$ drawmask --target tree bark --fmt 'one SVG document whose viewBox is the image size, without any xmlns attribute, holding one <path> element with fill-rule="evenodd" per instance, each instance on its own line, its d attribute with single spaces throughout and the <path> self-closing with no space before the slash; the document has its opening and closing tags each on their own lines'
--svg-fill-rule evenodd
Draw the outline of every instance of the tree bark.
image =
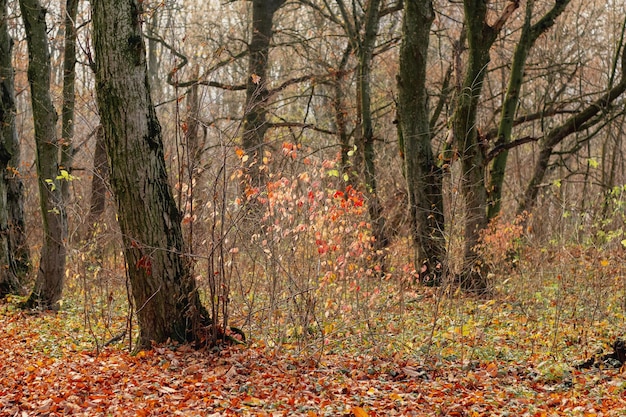
<svg viewBox="0 0 626 417">
<path fill-rule="evenodd" d="M 242 137 L 243 147 L 248 159 L 245 163 L 245 171 L 248 180 L 244 187 L 258 188 L 265 184 L 264 170 L 262 169 L 264 152 L 264 141 L 267 128 L 267 111 L 266 107 L 269 96 L 267 75 L 270 44 L 273 32 L 273 17 L 277 10 L 284 4 L 285 0 L 252 0 L 252 32 L 249 47 L 249 61 L 248 76 L 246 84 L 246 101 Z"/>
<path fill-rule="evenodd" d="M 350 145 L 350 136 L 347 130 L 347 112 L 344 101 L 344 80 L 346 73 L 346 68 L 353 48 L 349 44 L 343 54 L 333 78 L 332 84 L 333 90 L 333 99 L 332 104 L 334 116 L 335 129 L 340 149 L 340 170 L 343 181 L 348 184 L 354 184 L 354 173 L 352 167 L 350 155 L 353 149 Z"/>
<path fill-rule="evenodd" d="M 352 41 L 356 41 L 356 50 L 358 58 L 357 73 L 357 91 L 358 121 L 359 129 L 356 140 L 359 154 L 361 154 L 365 192 L 368 199 L 368 210 L 374 238 L 374 248 L 377 252 L 388 246 L 389 240 L 385 228 L 386 219 L 383 214 L 383 210 L 378 193 L 375 159 L 374 136 L 371 103 L 371 81 L 372 59 L 379 25 L 381 0 L 369 0 L 366 5 L 363 27 L 364 34 L 362 38 L 358 36 Z"/>
<path fill-rule="evenodd" d="M 74 132 L 75 92 L 75 81 L 76 75 L 75 68 L 77 60 L 76 57 L 76 19 L 79 0 L 67 0 L 66 4 L 64 24 L 65 25 L 64 44 L 63 79 L 63 84 L 62 93 L 63 97 L 62 108 L 62 137 L 60 143 L 61 151 L 60 164 L 61 168 L 71 174 L 71 168 L 74 152 L 73 144 Z M 70 198 L 70 180 L 61 181 L 61 191 L 63 200 L 66 205 Z"/>
<path fill-rule="evenodd" d="M 96 55 L 96 91 L 110 167 L 110 182 L 116 200 L 119 223 L 122 234 L 127 271 L 131 286 L 140 330 L 138 347 L 149 348 L 152 342 L 160 343 L 170 339 L 180 341 L 201 340 L 200 327 L 207 318 L 206 311 L 200 302 L 195 281 L 192 276 L 181 229 L 181 217 L 173 197 L 167 174 L 160 126 L 150 94 L 146 61 L 146 53 L 141 28 L 141 3 L 135 0 L 112 1 L 94 0 L 93 5 L 93 36 Z"/>
<path fill-rule="evenodd" d="M 499 32 L 512 13 L 519 5 L 519 0 L 510 1 L 502 14 L 494 24 L 490 25 L 486 22 L 487 12 L 487 3 L 483 0 L 464 0 L 464 8 L 468 47 L 468 59 L 462 86 L 455 109 L 452 126 L 454 140 L 460 153 L 462 177 L 461 190 L 465 205 L 464 260 L 463 270 L 459 278 L 462 287 L 468 290 L 482 292 L 487 288 L 486 267 L 474 249 L 479 239 L 479 234 L 487 225 L 487 191 L 485 186 L 486 152 L 486 144 L 484 139 L 479 133 L 477 127 L 477 113 L 484 80 L 490 60 L 489 52 Z"/>
<path fill-rule="evenodd" d="M 402 27 L 402 42 L 400 50 L 400 64 L 398 80 L 398 116 L 401 135 L 403 139 L 405 171 L 409 200 L 409 209 L 415 261 L 422 282 L 437 284 L 439 280 L 445 253 L 444 221 L 442 187 L 442 173 L 436 162 L 432 151 L 426 80 L 427 59 L 431 24 L 435 18 L 431 0 L 407 0 L 404 6 L 404 19 Z"/>
<path fill-rule="evenodd" d="M 87 238 L 92 238 L 98 229 L 99 223 L 105 210 L 106 196 L 107 187 L 106 184 L 109 174 L 107 159 L 106 148 L 104 138 L 104 132 L 102 126 L 97 126 L 95 134 L 96 140 L 93 161 L 93 172 L 91 186 L 90 207 L 87 219 Z"/>
<path fill-rule="evenodd" d="M 44 237 L 39 268 L 35 284 L 26 306 L 47 309 L 56 309 L 62 294 L 65 271 L 66 251 L 67 219 L 62 195 L 58 154 L 60 144 L 56 132 L 57 114 L 52 103 L 50 91 L 50 77 L 51 69 L 47 30 L 45 18 L 46 12 L 38 0 L 20 0 L 20 7 L 24 23 L 29 54 L 28 80 L 30 84 L 36 147 L 36 160 Z"/>
<path fill-rule="evenodd" d="M 6 188 L 7 232 L 7 244 L 11 253 L 10 266 L 20 288 L 30 269 L 30 254 L 26 239 L 24 213 L 24 188 L 19 169 L 21 162 L 20 146 L 15 122 L 16 110 L 14 79 L 14 69 L 12 63 L 12 52 L 13 42 L 8 31 L 7 0 L 0 0 L 0 11 L 2 15 L 0 23 L 0 51 L 1 103 L 2 119 L 1 130 L 3 146 L 10 158 L 7 164 L 2 171 Z"/>
<path fill-rule="evenodd" d="M 17 177 L 21 184 L 17 171 L 10 165 L 17 145 L 17 135 L 15 125 L 15 117 L 16 111 L 14 91 L 14 71 L 12 65 L 12 40 L 8 32 L 7 17 L 7 0 L 0 0 L 0 127 L 0 189 L 0 298 L 8 294 L 18 294 L 22 291 L 19 269 L 16 261 L 11 238 L 14 233 L 11 216 L 11 205 L 10 198 L 15 196 L 10 193 L 12 179 Z M 23 192 L 19 194 L 23 201 Z M 21 220 L 23 225 L 23 210 Z"/>
</svg>

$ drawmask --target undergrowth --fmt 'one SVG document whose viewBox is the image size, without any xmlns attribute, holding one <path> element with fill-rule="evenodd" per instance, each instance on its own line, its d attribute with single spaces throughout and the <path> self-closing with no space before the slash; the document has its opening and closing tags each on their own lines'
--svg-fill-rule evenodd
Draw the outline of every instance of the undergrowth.
<svg viewBox="0 0 626 417">
<path fill-rule="evenodd" d="M 453 290 L 445 292 L 441 289 L 409 285 L 399 277 L 369 278 L 382 295 L 367 303 L 367 312 L 356 311 L 357 305 L 344 306 L 331 314 L 324 314 L 324 307 L 337 302 L 332 293 L 316 292 L 316 315 L 320 319 L 310 328 L 302 330 L 298 321 L 288 318 L 289 310 L 280 311 L 281 305 L 276 305 L 273 322 L 257 326 L 250 342 L 253 346 L 316 358 L 334 354 L 347 355 L 373 355 L 379 357 L 411 357 L 421 360 L 466 363 L 495 361 L 540 364 L 548 379 L 565 372 L 567 368 L 606 348 L 617 338 L 622 337 L 626 323 L 623 260 L 622 250 L 599 253 L 596 249 L 570 246 L 535 248 L 528 246 L 522 248 L 516 267 L 505 274 L 492 277 L 495 289 L 489 299 L 472 298 Z M 128 312 L 124 287 L 120 283 L 107 294 L 93 297 L 93 289 L 89 289 L 92 305 L 86 309 L 84 280 L 78 276 L 70 276 L 62 309 L 58 314 L 39 313 L 36 339 L 38 348 L 56 358 L 70 352 L 100 348 L 110 338 L 127 328 Z M 18 312 L 16 306 L 20 299 L 15 296 L 2 306 L 2 315 L 28 314 Z M 236 324 L 249 319 L 244 315 L 233 315 L 231 321 Z M 128 347 L 128 336 L 116 345 L 123 349 Z"/>
<path fill-rule="evenodd" d="M 245 182 L 244 153 L 224 146 L 224 165 L 239 166 L 228 177 L 220 168 L 203 189 L 197 179 L 176 187 L 184 198 L 184 214 L 198 285 L 205 301 L 222 320 L 245 331 L 250 344 L 276 352 L 286 351 L 317 359 L 329 354 L 369 354 L 384 357 L 400 356 L 468 364 L 474 361 L 500 361 L 571 364 L 593 355 L 623 335 L 626 311 L 623 234 L 613 233 L 607 238 L 606 223 L 588 227 L 580 240 L 557 239 L 541 240 L 532 233 L 532 217 L 526 214 L 510 221 L 498 219 L 484 232 L 477 250 L 490 266 L 490 295 L 482 298 L 471 297 L 444 280 L 443 287 L 429 288 L 416 283 L 409 242 L 400 235 L 382 252 L 376 252 L 367 212 L 367 199 L 339 170 L 338 161 L 311 158 L 302 146 L 285 143 L 275 156 L 268 152 L 264 160 L 284 169 L 272 171 L 265 189 L 246 188 L 237 200 L 227 198 Z M 61 345 L 68 337 L 80 349 L 99 349 L 109 342 L 128 349 L 137 333 L 118 245 L 84 242 L 71 252 L 62 309 L 58 317 L 42 316 L 42 332 L 50 330 L 45 343 Z M 257 212 L 253 225 L 245 222 L 245 215 L 252 204 Z M 6 313 L 13 314 L 13 300 L 1 308 Z"/>
</svg>

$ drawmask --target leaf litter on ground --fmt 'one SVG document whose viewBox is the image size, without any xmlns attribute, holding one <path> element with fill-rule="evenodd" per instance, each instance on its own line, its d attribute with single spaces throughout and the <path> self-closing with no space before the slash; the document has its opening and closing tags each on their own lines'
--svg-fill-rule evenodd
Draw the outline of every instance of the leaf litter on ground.
<svg viewBox="0 0 626 417">
<path fill-rule="evenodd" d="M 612 342 L 624 336 L 626 287 L 623 255 L 585 251 L 576 248 L 537 249 L 521 256 L 519 266 L 497 282 L 493 298 L 485 300 L 453 295 L 442 297 L 438 289 L 415 288 L 397 289 L 391 280 L 376 283 L 384 297 L 375 298 L 377 303 L 332 316 L 309 333 L 284 331 L 279 338 L 267 337 L 257 330 L 250 346 L 235 346 L 216 351 L 171 344 L 132 356 L 122 343 L 94 350 L 94 339 L 108 340 L 124 328 L 125 315 L 112 316 L 114 331 L 94 321 L 92 329 L 72 298 L 58 314 L 27 314 L 14 308 L 11 301 L 0 305 L 0 416 L 262 416 L 581 416 L 585 417 L 626 415 L 626 379 L 622 370 L 604 364 Z"/>
<path fill-rule="evenodd" d="M 155 416 L 159 415 L 204 416 L 421 416 L 429 415 L 464 416 L 512 415 L 545 416 L 561 415 L 600 416 L 624 415 L 626 408 L 626 380 L 619 369 L 576 370 L 572 366 L 561 369 L 552 361 L 469 360 L 439 359 L 419 360 L 407 355 L 378 356 L 358 353 L 328 354 L 314 357 L 273 350 L 261 345 L 235 346 L 216 352 L 192 349 L 184 345 L 162 345 L 133 356 L 123 349 L 110 347 L 95 351 L 86 348 L 61 331 L 45 341 L 39 329 L 43 323 L 63 322 L 62 313 L 52 316 L 44 314 L 34 315 L 6 311 L 0 317 L 3 336 L 0 340 L 0 416 Z M 56 343 L 56 348 L 42 349 L 43 344 Z"/>
</svg>

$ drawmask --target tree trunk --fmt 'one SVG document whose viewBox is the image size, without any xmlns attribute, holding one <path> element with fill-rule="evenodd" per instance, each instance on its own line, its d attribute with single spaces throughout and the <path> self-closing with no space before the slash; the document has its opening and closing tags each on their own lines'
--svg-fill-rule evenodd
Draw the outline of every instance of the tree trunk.
<svg viewBox="0 0 626 417">
<path fill-rule="evenodd" d="M 63 80 L 62 127 L 62 138 L 60 142 L 61 150 L 60 165 L 62 169 L 71 174 L 71 168 L 74 152 L 73 144 L 74 130 L 75 94 L 75 81 L 76 75 L 75 68 L 77 60 L 76 57 L 76 29 L 75 25 L 79 0 L 66 0 L 66 6 L 64 24 L 65 25 L 64 44 Z M 66 180 L 61 181 L 61 187 L 62 197 L 65 205 L 69 202 L 70 196 L 70 181 L 68 176 Z"/>
<path fill-rule="evenodd" d="M 243 147 L 248 159 L 245 163 L 247 180 L 245 187 L 258 188 L 265 184 L 264 170 L 262 169 L 264 152 L 264 140 L 267 129 L 267 111 L 266 107 L 269 96 L 267 74 L 270 45 L 273 29 L 273 17 L 276 11 L 284 4 L 285 0 L 252 0 L 252 32 L 249 47 L 249 66 L 246 87 L 246 100 L 242 139 Z"/>
<path fill-rule="evenodd" d="M 191 274 L 189 261 L 186 257 L 179 212 L 173 197 L 167 174 L 160 126 L 150 94 L 146 61 L 146 54 L 141 28 L 142 11 L 140 3 L 134 0 L 117 1 L 95 0 L 93 4 L 93 35 L 96 60 L 96 91 L 110 167 L 110 182 L 116 200 L 118 216 L 123 239 L 125 259 L 140 330 L 139 348 L 149 348 L 152 342 L 161 343 L 169 339 L 183 342 L 200 339 L 199 326 L 207 319 L 206 312 L 200 301 L 195 282 Z"/>
<path fill-rule="evenodd" d="M 478 242 L 479 232 L 487 226 L 486 211 L 487 195 L 484 182 L 485 148 L 480 138 L 476 127 L 478 103 L 482 92 L 483 82 L 490 60 L 489 50 L 495 39 L 495 35 L 486 27 L 485 20 L 487 10 L 485 2 L 480 1 L 465 0 L 466 27 L 468 43 L 468 60 L 461 91 L 458 100 L 453 119 L 453 131 L 455 140 L 460 153 L 462 178 L 461 191 L 465 205 L 464 262 L 460 280 L 463 288 L 482 291 L 487 287 L 486 276 L 478 264 L 474 248 Z"/>
<path fill-rule="evenodd" d="M 199 85 L 196 83 L 191 86 L 187 93 L 187 110 L 184 134 L 185 136 L 185 160 L 186 172 L 181 171 L 181 179 L 186 173 L 186 178 L 189 188 L 188 193 L 180 192 L 178 207 L 188 207 L 186 215 L 191 216 L 192 221 L 188 222 L 185 231 L 187 235 L 186 241 L 189 249 L 193 252 L 194 248 L 194 225 L 193 216 L 196 209 L 194 201 L 194 185 L 199 175 L 205 143 L 205 136 L 204 134 L 201 141 L 200 132 L 200 106 Z M 196 66 L 194 76 L 198 78 L 198 70 Z"/>
<path fill-rule="evenodd" d="M 42 7 L 38 0 L 20 0 L 20 7 L 24 23 L 29 54 L 28 78 L 30 83 L 36 147 L 36 160 L 44 237 L 39 268 L 34 288 L 26 304 L 27 307 L 37 307 L 47 309 L 56 309 L 62 294 L 65 271 L 66 252 L 65 243 L 67 232 L 67 221 L 61 188 L 58 152 L 60 144 L 57 138 L 56 130 L 57 114 L 52 103 L 50 91 L 50 75 L 51 69 L 47 30 L 45 18 L 46 12 Z"/>
<path fill-rule="evenodd" d="M 7 164 L 2 171 L 6 189 L 6 205 L 7 227 L 6 231 L 7 235 L 7 243 L 11 256 L 9 265 L 20 289 L 15 289 L 21 292 L 23 282 L 30 269 L 30 253 L 26 241 L 24 213 L 24 189 L 19 169 L 21 163 L 20 152 L 20 146 L 15 123 L 16 107 L 14 81 L 14 70 L 12 64 L 12 51 L 13 41 L 9 34 L 7 24 L 7 0 L 0 0 L 0 11 L 2 15 L 0 23 L 0 49 L 1 105 L 2 117 L 1 130 L 3 146 L 10 158 Z"/>
<path fill-rule="evenodd" d="M 357 147 L 362 156 L 365 193 L 368 199 L 368 208 L 370 220 L 372 224 L 372 232 L 375 239 L 374 248 L 377 252 L 388 246 L 389 240 L 385 228 L 385 219 L 377 188 L 377 180 L 375 162 L 374 136 L 371 105 L 371 70 L 373 53 L 377 35 L 380 17 L 379 11 L 381 4 L 381 0 L 368 0 L 364 18 L 364 37 L 358 41 L 357 53 L 358 57 L 357 78 L 358 122 L 360 129 L 357 135 Z"/>
<path fill-rule="evenodd" d="M 333 78 L 333 99 L 332 104 L 334 116 L 334 120 L 337 137 L 340 148 L 340 162 L 342 181 L 348 184 L 354 184 L 354 173 L 352 167 L 350 155 L 353 149 L 350 145 L 350 136 L 347 130 L 347 112 L 344 101 L 344 80 L 346 73 L 346 69 L 352 50 L 349 45 L 342 55 L 342 58 L 336 71 Z"/>
<path fill-rule="evenodd" d="M 97 126 L 95 134 L 96 140 L 93 161 L 93 172 L 91 186 L 90 207 L 87 219 L 87 233 L 86 238 L 92 238 L 98 229 L 98 224 L 101 219 L 105 209 L 107 187 L 106 182 L 109 175 L 106 150 L 104 138 L 104 131 L 102 126 Z"/>
<path fill-rule="evenodd" d="M 10 199 L 11 195 L 10 191 L 12 178 L 17 178 L 21 185 L 18 174 L 11 166 L 11 160 L 17 144 L 17 136 L 15 126 L 15 119 L 14 72 L 12 65 L 12 40 L 9 35 L 7 21 L 7 0 L 0 0 L 0 127 L 0 169 L 2 173 L 0 177 L 0 299 L 8 294 L 18 294 L 22 290 L 21 286 L 19 269 L 16 261 L 11 238 L 14 228 L 11 221 Z M 23 193 L 19 193 L 21 197 L 23 201 Z M 23 210 L 21 220 L 23 226 Z"/>
<path fill-rule="evenodd" d="M 431 0 L 413 0 L 405 2 L 398 82 L 398 115 L 400 131 L 404 144 L 405 171 L 409 200 L 409 209 L 415 261 L 422 282 L 436 284 L 439 280 L 445 253 L 444 221 L 442 187 L 442 173 L 436 162 L 432 151 L 426 82 L 427 57 L 431 25 L 434 19 L 434 12 Z"/>
<path fill-rule="evenodd" d="M 482 92 L 483 82 L 490 60 L 489 52 L 500 30 L 519 4 L 518 0 L 510 1 L 502 14 L 493 25 L 486 24 L 487 4 L 484 0 L 464 0 L 465 19 L 468 45 L 468 59 L 462 86 L 453 117 L 453 134 L 460 154 L 462 175 L 461 192 L 465 203 L 464 262 L 463 270 L 459 278 L 463 288 L 473 291 L 482 292 L 487 289 L 486 267 L 474 249 L 479 239 L 480 233 L 487 225 L 487 191 L 485 186 L 486 152 L 486 143 L 479 133 L 476 125 L 479 100 Z"/>
</svg>

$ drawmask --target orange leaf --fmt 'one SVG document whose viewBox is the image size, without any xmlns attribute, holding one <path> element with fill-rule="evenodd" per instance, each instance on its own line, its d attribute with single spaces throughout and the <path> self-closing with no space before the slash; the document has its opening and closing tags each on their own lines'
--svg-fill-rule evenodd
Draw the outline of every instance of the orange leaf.
<svg viewBox="0 0 626 417">
<path fill-rule="evenodd" d="M 355 417 L 368 417 L 368 414 L 363 408 L 359 407 L 353 407 L 351 411 L 352 415 L 353 413 Z"/>
</svg>

